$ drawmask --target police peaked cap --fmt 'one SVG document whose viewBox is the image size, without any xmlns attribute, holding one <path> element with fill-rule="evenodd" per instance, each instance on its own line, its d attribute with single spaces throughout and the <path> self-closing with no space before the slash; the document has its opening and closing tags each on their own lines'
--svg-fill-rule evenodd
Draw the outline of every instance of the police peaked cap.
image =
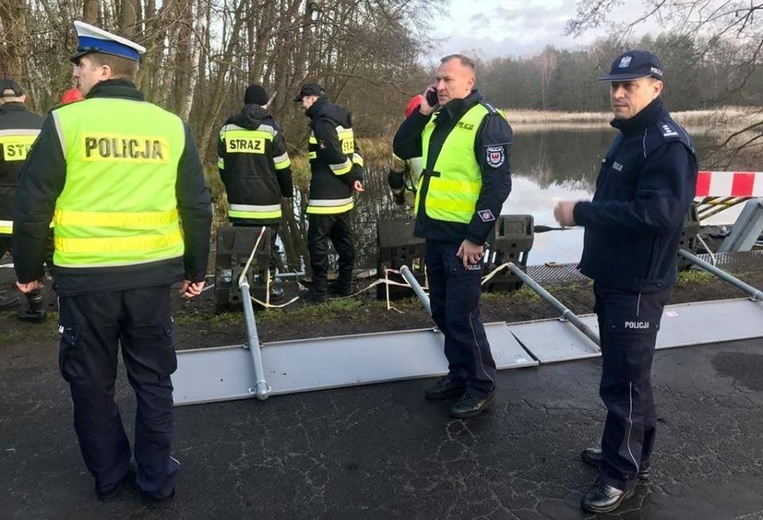
<svg viewBox="0 0 763 520">
<path fill-rule="evenodd" d="M 83 56 L 90 53 L 99 53 L 112 55 L 128 59 L 135 61 L 139 61 L 140 55 L 145 54 L 146 48 L 125 38 L 116 35 L 94 26 L 80 21 L 73 21 L 78 38 L 78 47 L 74 54 L 69 59 L 75 63 Z"/>
<path fill-rule="evenodd" d="M 663 80 L 663 66 L 659 58 L 650 52 L 645 50 L 632 50 L 623 53 L 616 58 L 612 64 L 610 73 L 606 76 L 597 79 L 600 81 L 605 82 L 626 81 L 647 77 L 653 77 L 659 80 Z"/>
</svg>

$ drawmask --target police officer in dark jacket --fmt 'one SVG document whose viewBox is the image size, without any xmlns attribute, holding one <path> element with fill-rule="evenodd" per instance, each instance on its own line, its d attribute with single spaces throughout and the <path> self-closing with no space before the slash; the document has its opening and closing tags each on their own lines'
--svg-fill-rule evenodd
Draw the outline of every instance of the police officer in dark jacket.
<svg viewBox="0 0 763 520">
<path fill-rule="evenodd" d="M 656 56 L 644 50 L 623 52 L 613 63 L 609 74 L 599 80 L 609 82 L 614 119 L 610 124 L 619 131 L 601 166 L 593 200 L 589 202 L 561 201 L 554 209 L 556 219 L 564 226 L 581 225 L 585 227 L 584 248 L 579 267 L 582 273 L 594 280 L 595 308 L 598 318 L 602 355 L 601 397 L 608 411 L 600 448 L 589 448 L 582 452 L 583 461 L 599 468 L 599 478 L 581 501 L 582 508 L 597 513 L 612 511 L 633 495 L 637 480 L 648 478 L 655 437 L 656 419 L 650 376 L 653 356 L 662 313 L 677 277 L 677 252 L 685 217 L 694 197 L 698 163 L 693 143 L 686 131 L 671 118 L 660 97 L 663 89 L 663 66 Z"/>
<path fill-rule="evenodd" d="M 137 396 L 134 449 L 137 489 L 149 500 L 159 502 L 173 498 L 180 464 L 171 454 L 173 404 L 171 375 L 178 366 L 171 338 L 170 285 L 182 281 L 181 293 L 188 299 L 199 295 L 204 285 L 210 240 L 211 204 L 199 157 L 189 127 L 179 117 L 145 101 L 135 85 L 139 56 L 146 50 L 140 45 L 82 22 L 74 22 L 80 42 L 73 57 L 75 82 L 87 99 L 51 110 L 21 172 L 14 215 L 14 252 L 18 287 L 25 293 L 40 287 L 44 272 L 45 240 L 49 223 L 55 217 L 54 279 L 60 307 L 60 371 L 70 387 L 74 413 L 74 426 L 85 463 L 94 480 L 97 495 L 102 501 L 115 497 L 131 477 L 131 449 L 113 396 L 120 344 L 129 381 Z"/>
<path fill-rule="evenodd" d="M 459 418 L 473 417 L 485 411 L 494 400 L 496 368 L 481 319 L 479 306 L 484 247 L 511 189 L 509 158 L 512 131 L 504 115 L 482 100 L 481 94 L 472 88 L 475 81 L 473 61 L 462 55 L 451 55 L 443 58 L 436 74 L 436 83 L 429 87 L 418 111 L 414 111 L 402 124 L 394 138 L 393 149 L 397 156 L 404 159 L 422 156 L 424 167 L 417 192 L 415 235 L 426 239 L 426 262 L 433 319 L 445 336 L 444 350 L 449 364 L 449 373 L 425 392 L 427 399 L 460 398 L 450 409 L 451 416 Z"/>
<path fill-rule="evenodd" d="M 229 221 L 235 226 L 266 226 L 270 228 L 270 263 L 269 268 L 271 280 L 275 281 L 278 254 L 277 235 L 282 216 L 281 197 L 292 198 L 293 188 L 290 161 L 281 127 L 267 111 L 268 95 L 262 86 L 254 84 L 246 89 L 244 99 L 245 105 L 241 112 L 228 118 L 220 131 L 218 143 L 218 169 L 227 192 Z M 270 297 L 279 297 L 283 295 L 283 288 L 271 286 Z"/>
<path fill-rule="evenodd" d="M 350 112 L 346 108 L 330 102 L 322 87 L 314 82 L 304 85 L 293 101 L 301 103 L 311 121 L 308 147 L 311 175 L 307 212 L 309 225 L 307 238 L 313 281 L 313 285 L 302 298 L 311 302 L 324 302 L 328 292 L 342 296 L 352 294 L 352 274 L 354 263 L 354 243 L 351 226 L 351 212 L 354 207 L 353 192 L 363 192 L 363 160 L 355 138 Z M 331 286 L 327 285 L 329 240 L 333 245 L 338 255 L 338 278 Z"/>
<path fill-rule="evenodd" d="M 42 126 L 42 118 L 28 110 L 24 105 L 26 97 L 20 85 L 11 79 L 0 79 L 0 259 L 7 252 L 12 251 L 13 205 L 20 170 L 28 153 Z M 18 317 L 23 320 L 37 322 L 44 321 L 46 314 L 43 304 L 42 291 L 38 290 L 27 296 L 29 308 L 19 313 Z M 18 303 L 18 296 L 8 295 L 3 290 L 0 294 L 0 308 L 10 307 Z"/>
</svg>

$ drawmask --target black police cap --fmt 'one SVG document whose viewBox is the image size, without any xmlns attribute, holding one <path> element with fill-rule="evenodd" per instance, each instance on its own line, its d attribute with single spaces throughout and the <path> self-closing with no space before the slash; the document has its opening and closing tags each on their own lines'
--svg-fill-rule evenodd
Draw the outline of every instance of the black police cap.
<svg viewBox="0 0 763 520">
<path fill-rule="evenodd" d="M 614 60 L 609 74 L 597 80 L 602 82 L 625 81 L 647 77 L 653 77 L 660 80 L 663 80 L 663 67 L 659 58 L 650 52 L 645 50 L 632 50 L 623 53 Z"/>
</svg>

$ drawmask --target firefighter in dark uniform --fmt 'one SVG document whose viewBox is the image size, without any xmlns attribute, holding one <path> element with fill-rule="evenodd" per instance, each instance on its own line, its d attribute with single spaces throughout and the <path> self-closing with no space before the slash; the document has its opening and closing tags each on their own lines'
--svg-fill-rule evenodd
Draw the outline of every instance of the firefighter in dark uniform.
<svg viewBox="0 0 763 520">
<path fill-rule="evenodd" d="M 328 291 L 342 297 L 352 294 L 352 274 L 354 263 L 354 243 L 351 225 L 351 217 L 354 206 L 353 192 L 363 192 L 363 160 L 355 140 L 350 113 L 346 108 L 330 102 L 322 87 L 315 83 L 305 84 L 293 101 L 300 102 L 310 120 L 310 132 L 308 147 L 311 176 L 307 209 L 308 221 L 308 248 L 312 273 L 313 285 L 302 299 L 313 302 L 326 301 Z M 329 240 L 338 254 L 338 278 L 331 286 L 327 286 Z"/>
<path fill-rule="evenodd" d="M 511 190 L 509 159 L 512 131 L 504 115 L 482 100 L 481 94 L 474 88 L 474 63 L 463 55 L 450 55 L 442 59 L 436 74 L 436 83 L 428 87 L 419 109 L 404 121 L 394 137 L 393 152 L 403 159 L 422 156 L 424 167 L 417 192 L 415 235 L 426 239 L 425 263 L 427 268 L 432 316 L 445 338 L 444 349 L 450 372 L 425 391 L 425 397 L 433 400 L 459 398 L 450 408 L 450 415 L 457 418 L 473 417 L 485 411 L 494 400 L 496 368 L 480 315 L 481 278 L 483 267 L 484 245 L 493 229 L 502 207 Z"/>
<path fill-rule="evenodd" d="M 9 79 L 0 79 L 0 259 L 8 252 L 12 251 L 13 205 L 20 170 L 28 153 L 42 126 L 42 118 L 25 108 L 25 95 L 19 84 Z M 41 289 L 27 295 L 28 308 L 17 315 L 21 320 L 39 322 L 46 320 L 46 313 L 43 304 L 43 295 Z M 0 308 L 12 307 L 18 303 L 18 297 L 1 291 L 0 296 Z"/>
<path fill-rule="evenodd" d="M 55 223 L 54 281 L 60 304 L 60 371 L 70 386 L 74 415 L 74 425 L 85 464 L 94 478 L 98 498 L 112 499 L 134 475 L 130 469 L 131 450 L 114 397 L 119 343 L 129 380 L 137 396 L 134 448 L 137 488 L 148 500 L 160 502 L 173 497 L 180 464 L 171 455 L 173 404 L 171 375 L 178 366 L 171 338 L 170 285 L 182 281 L 181 292 L 186 299 L 199 295 L 204 285 L 210 241 L 211 205 L 199 157 L 189 127 L 180 118 L 146 101 L 134 83 L 143 46 L 84 23 L 74 22 L 80 42 L 73 57 L 73 78 L 87 99 L 56 108 L 45 118 L 40 135 L 21 172 L 14 215 L 14 250 L 18 289 L 28 293 L 42 284 L 46 232 L 52 217 Z"/>
<path fill-rule="evenodd" d="M 619 131 L 601 166 L 593 199 L 589 202 L 562 201 L 554 208 L 555 216 L 562 226 L 580 225 L 585 227 L 584 247 L 579 267 L 582 273 L 594 280 L 595 308 L 598 318 L 602 356 L 600 395 L 608 411 L 600 446 L 582 451 L 583 462 L 600 468 L 597 481 L 583 498 L 581 504 L 584 509 L 597 513 L 612 511 L 633 495 L 637 480 L 648 478 L 657 422 L 650 379 L 652 361 L 662 313 L 677 277 L 677 254 L 685 217 L 694 197 L 698 163 L 693 143 L 686 131 L 671 118 L 661 99 L 663 68 L 659 59 L 648 51 L 634 50 L 623 53 L 613 62 L 610 74 L 599 80 L 610 83 L 610 94 L 614 117 L 611 125 Z"/>
<path fill-rule="evenodd" d="M 233 226 L 267 226 L 270 230 L 270 266 L 263 276 L 270 275 L 271 281 L 275 282 L 278 255 L 277 234 L 282 217 L 281 198 L 292 198 L 293 190 L 290 162 L 281 128 L 266 109 L 270 99 L 263 87 L 255 84 L 245 90 L 243 111 L 228 118 L 220 131 L 218 143 L 218 169 L 226 190 L 228 202 L 228 217 Z M 284 294 L 281 287 L 270 285 L 270 298 L 279 298 Z"/>
</svg>

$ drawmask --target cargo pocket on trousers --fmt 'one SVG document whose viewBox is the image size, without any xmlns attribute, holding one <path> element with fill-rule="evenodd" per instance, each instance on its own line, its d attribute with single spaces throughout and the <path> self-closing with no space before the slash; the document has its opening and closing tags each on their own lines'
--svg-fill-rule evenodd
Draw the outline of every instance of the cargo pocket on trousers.
<svg viewBox="0 0 763 520">
<path fill-rule="evenodd" d="M 68 327 L 63 325 L 59 325 L 60 342 L 59 357 L 59 370 L 65 380 L 70 383 L 82 378 L 86 371 L 86 354 L 80 342 L 80 329 L 79 325 Z"/>
<path fill-rule="evenodd" d="M 135 353 L 141 358 L 143 363 L 156 373 L 159 378 L 168 377 L 177 369 L 177 361 L 172 339 L 172 322 L 169 320 L 160 324 L 140 327 L 134 331 L 135 338 L 139 341 L 141 352 Z"/>
</svg>

